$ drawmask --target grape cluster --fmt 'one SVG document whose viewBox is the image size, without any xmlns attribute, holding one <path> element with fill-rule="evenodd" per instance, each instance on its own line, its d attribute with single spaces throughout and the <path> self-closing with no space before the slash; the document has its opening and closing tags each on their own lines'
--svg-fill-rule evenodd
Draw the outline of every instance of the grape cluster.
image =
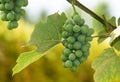
<svg viewBox="0 0 120 82">
<path fill-rule="evenodd" d="M 63 56 L 62 54 L 61 59 L 63 62 L 63 66 L 66 68 L 70 68 L 71 71 L 76 71 L 77 67 L 83 62 L 86 60 L 89 54 L 90 43 L 88 43 L 92 40 L 92 36 L 90 35 L 92 35 L 94 31 L 93 29 L 88 27 L 89 26 L 83 23 L 85 23 L 84 19 L 82 19 L 78 14 L 76 15 L 75 15 L 70 19 L 66 21 L 63 27 L 62 36 L 62 44 L 63 44 L 65 48 L 63 50 Z"/>
<path fill-rule="evenodd" d="M 1 20 L 4 21 L 8 21 L 8 25 L 7 28 L 10 29 L 10 30 L 18 27 L 18 20 L 20 20 L 21 16 L 23 16 L 25 14 L 25 10 L 21 8 L 27 6 L 28 4 L 28 0 L 0 0 L 0 11 L 2 12 L 1 15 L 2 13 Z"/>
</svg>

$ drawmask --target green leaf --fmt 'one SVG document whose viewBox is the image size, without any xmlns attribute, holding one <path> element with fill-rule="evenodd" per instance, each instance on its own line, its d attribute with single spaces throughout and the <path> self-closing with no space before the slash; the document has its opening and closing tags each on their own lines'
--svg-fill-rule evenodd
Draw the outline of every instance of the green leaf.
<svg viewBox="0 0 120 82">
<path fill-rule="evenodd" d="M 64 13 L 63 13 L 60 15 L 57 13 L 54 14 L 49 16 L 48 17 L 46 22 L 40 22 L 36 25 L 35 29 L 32 34 L 31 37 L 30 41 L 29 42 L 30 46 L 31 45 L 37 46 L 37 51 L 41 52 L 41 53 L 46 51 L 55 45 L 61 42 L 61 37 L 62 27 L 64 24 L 66 20 L 66 17 Z"/>
<path fill-rule="evenodd" d="M 120 26 L 120 16 L 118 19 L 118 26 Z"/>
<path fill-rule="evenodd" d="M 15 66 L 12 70 L 13 71 L 13 75 L 14 75 L 22 70 L 32 63 L 34 62 L 44 55 L 45 54 L 42 54 L 38 53 L 35 49 L 34 51 L 26 52 L 25 52 L 21 54 L 20 55 L 17 60 L 17 64 Z"/>
<path fill-rule="evenodd" d="M 116 49 L 116 50 L 120 51 L 120 36 L 117 37 L 112 41 L 110 45 Z"/>
<path fill-rule="evenodd" d="M 92 64 L 92 68 L 96 71 L 95 72 L 94 76 L 95 82 L 109 82 L 113 81 L 120 80 L 120 56 L 117 56 L 115 52 L 112 48 L 107 48 L 109 49 L 106 49 L 102 52 L 104 53 L 102 53 L 96 58 Z"/>
<path fill-rule="evenodd" d="M 31 38 L 29 42 L 29 45 L 35 46 L 38 48 L 35 51 L 25 52 L 20 55 L 17 60 L 17 63 L 13 69 L 13 75 L 19 72 L 29 65 L 30 64 L 36 61 L 45 54 L 42 53 L 44 53 L 57 44 L 61 42 L 61 38 L 62 26 L 63 26 L 65 21 L 66 21 L 66 17 L 64 13 L 63 12 L 60 16 L 58 13 L 54 13 L 56 14 L 53 14 L 49 16 L 48 17 L 46 22 L 44 22 L 40 21 L 36 26 L 31 36 Z"/>
<path fill-rule="evenodd" d="M 108 21 L 110 24 L 116 27 L 116 17 L 112 16 L 114 17 L 111 17 Z"/>
</svg>

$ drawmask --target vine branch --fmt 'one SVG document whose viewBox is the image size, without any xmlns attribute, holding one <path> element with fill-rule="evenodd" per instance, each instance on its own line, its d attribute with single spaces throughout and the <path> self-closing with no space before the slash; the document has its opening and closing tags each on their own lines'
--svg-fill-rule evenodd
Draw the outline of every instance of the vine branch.
<svg viewBox="0 0 120 82">
<path fill-rule="evenodd" d="M 106 28 L 105 28 L 107 32 L 109 32 L 113 31 L 116 27 L 107 22 L 107 26 L 106 23 L 106 21 L 92 11 L 78 1 L 76 0 L 66 0 L 71 4 L 75 3 L 73 4 L 75 5 L 90 15 L 98 21 L 103 24 Z"/>
</svg>

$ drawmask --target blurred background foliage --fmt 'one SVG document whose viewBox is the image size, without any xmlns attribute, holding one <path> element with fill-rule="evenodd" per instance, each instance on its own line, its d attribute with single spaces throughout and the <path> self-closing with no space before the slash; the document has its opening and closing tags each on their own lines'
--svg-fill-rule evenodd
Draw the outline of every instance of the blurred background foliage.
<svg viewBox="0 0 120 82">
<path fill-rule="evenodd" d="M 92 41 L 91 44 L 90 55 L 87 61 L 80 65 L 80 66 L 77 72 L 74 73 L 69 70 L 62 67 L 62 63 L 60 59 L 60 57 L 62 53 L 61 51 L 63 47 L 61 44 L 56 45 L 56 46 L 48 51 L 45 56 L 40 59 L 29 66 L 21 72 L 12 77 L 12 67 L 16 64 L 16 60 L 20 53 L 31 50 L 33 48 L 25 46 L 26 42 L 27 43 L 34 28 L 34 24 L 28 23 L 27 21 L 29 20 L 25 19 L 20 21 L 19 22 L 19 28 L 18 28 L 14 30 L 7 30 L 6 25 L 6 23 L 2 21 L 0 21 L 0 82 L 94 82 L 93 79 L 93 74 L 94 72 L 92 68 L 91 67 L 91 63 L 95 57 L 101 53 L 104 48 L 110 47 L 105 43 L 98 44 L 97 42 L 97 38 Z M 90 16 L 83 14 L 83 15 L 86 21 L 86 18 L 88 22 L 87 22 L 90 27 L 95 26 L 91 24 L 91 21 Z M 98 10 L 96 12 L 101 14 L 102 13 L 98 11 L 104 10 L 107 6 L 106 4 L 99 6 L 101 10 L 96 9 Z M 72 14 L 68 12 L 72 12 L 71 9 L 66 10 L 66 12 L 68 15 L 68 17 L 72 15 Z M 45 15 L 43 11 L 40 16 L 40 20 L 44 19 Z M 79 10 L 79 11 L 82 15 L 83 12 Z M 94 19 L 93 22 L 96 22 Z"/>
</svg>

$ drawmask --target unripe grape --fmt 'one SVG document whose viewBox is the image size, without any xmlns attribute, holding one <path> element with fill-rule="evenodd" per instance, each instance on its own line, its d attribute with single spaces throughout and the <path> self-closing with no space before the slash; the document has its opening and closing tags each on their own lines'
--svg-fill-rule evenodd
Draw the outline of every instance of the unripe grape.
<svg viewBox="0 0 120 82">
<path fill-rule="evenodd" d="M 67 40 L 63 40 L 62 43 L 66 48 L 68 44 Z"/>
<path fill-rule="evenodd" d="M 90 36 L 94 33 L 94 30 L 91 28 L 90 28 L 87 35 Z"/>
<path fill-rule="evenodd" d="M 25 10 L 23 9 L 21 9 L 20 13 L 21 15 L 25 15 Z"/>
<path fill-rule="evenodd" d="M 84 35 L 79 35 L 77 39 L 79 40 L 77 41 L 84 42 L 86 40 L 86 36 Z"/>
<path fill-rule="evenodd" d="M 74 33 L 74 37 L 76 38 L 81 34 L 78 32 L 76 33 Z"/>
<path fill-rule="evenodd" d="M 71 53 L 71 50 L 67 48 L 64 48 L 63 50 L 63 54 L 67 56 Z"/>
<path fill-rule="evenodd" d="M 63 54 L 61 57 L 62 62 L 63 61 L 66 61 L 68 58 Z"/>
<path fill-rule="evenodd" d="M 73 44 L 69 43 L 67 46 L 67 48 L 72 49 L 73 49 Z"/>
<path fill-rule="evenodd" d="M 81 47 L 81 43 L 78 41 L 77 41 L 73 43 L 73 48 L 76 49 L 80 49 Z"/>
<path fill-rule="evenodd" d="M 81 50 L 77 50 L 75 53 L 76 56 L 78 57 L 82 57 L 83 53 Z"/>
<path fill-rule="evenodd" d="M 16 4 L 18 7 L 27 6 L 28 4 L 28 0 L 17 0 L 16 3 Z"/>
<path fill-rule="evenodd" d="M 74 60 L 73 63 L 74 66 L 79 66 L 80 64 L 79 60 Z"/>
<path fill-rule="evenodd" d="M 79 59 L 80 62 L 83 62 L 88 58 L 84 56 Z"/>
<path fill-rule="evenodd" d="M 72 61 L 68 60 L 65 62 L 65 66 L 68 68 L 72 67 L 73 63 L 72 65 Z"/>
<path fill-rule="evenodd" d="M 75 24 L 73 20 L 72 19 L 68 19 L 67 21 L 66 19 L 65 25 L 70 24 L 74 25 Z"/>
<path fill-rule="evenodd" d="M 70 33 L 66 32 L 68 31 L 63 31 L 62 33 L 62 37 L 64 38 L 68 38 L 66 37 L 70 36 Z"/>
<path fill-rule="evenodd" d="M 0 4 L 0 9 L 2 12 L 5 8 L 4 4 Z"/>
<path fill-rule="evenodd" d="M 20 20 L 21 16 L 21 14 L 17 13 L 15 13 L 15 20 L 18 20 L 16 21 Z"/>
<path fill-rule="evenodd" d="M 79 32 L 81 28 L 79 27 L 81 26 L 75 25 L 73 28 L 74 33 L 75 32 Z"/>
<path fill-rule="evenodd" d="M 68 24 L 64 26 L 64 29 L 68 32 L 72 32 L 73 30 L 73 25 L 72 24 Z"/>
<path fill-rule="evenodd" d="M 79 15 L 75 15 L 73 18 L 74 22 L 79 25 L 80 21 L 81 21 L 81 17 Z"/>
<path fill-rule="evenodd" d="M 93 38 L 91 36 L 87 36 L 89 37 L 86 37 L 86 41 L 92 41 Z"/>
<path fill-rule="evenodd" d="M 70 36 L 67 38 L 67 41 L 70 43 L 74 43 L 76 39 L 74 38 L 76 37 Z"/>
<path fill-rule="evenodd" d="M 7 27 L 8 27 L 9 30 L 11 30 L 17 27 L 18 27 L 18 25 L 17 21 L 13 21 L 9 22 Z"/>
<path fill-rule="evenodd" d="M 10 3 L 5 3 L 5 9 L 8 10 L 12 10 L 14 7 L 14 5 L 12 1 L 8 2 Z"/>
<path fill-rule="evenodd" d="M 89 27 L 87 25 L 83 25 L 82 27 L 81 25 L 81 32 L 84 34 L 88 34 L 89 30 Z"/>
<path fill-rule="evenodd" d="M 69 60 L 72 60 L 70 61 L 75 60 L 76 57 L 74 53 L 71 53 L 69 56 Z"/>
<path fill-rule="evenodd" d="M 77 67 L 75 66 L 73 66 L 69 69 L 73 72 L 75 72 L 77 69 Z"/>
<path fill-rule="evenodd" d="M 15 17 L 15 15 L 11 12 L 7 14 L 7 19 L 10 21 L 14 19 Z"/>
<path fill-rule="evenodd" d="M 4 21 L 8 21 L 7 17 L 7 13 L 2 13 L 1 20 Z"/>
</svg>

